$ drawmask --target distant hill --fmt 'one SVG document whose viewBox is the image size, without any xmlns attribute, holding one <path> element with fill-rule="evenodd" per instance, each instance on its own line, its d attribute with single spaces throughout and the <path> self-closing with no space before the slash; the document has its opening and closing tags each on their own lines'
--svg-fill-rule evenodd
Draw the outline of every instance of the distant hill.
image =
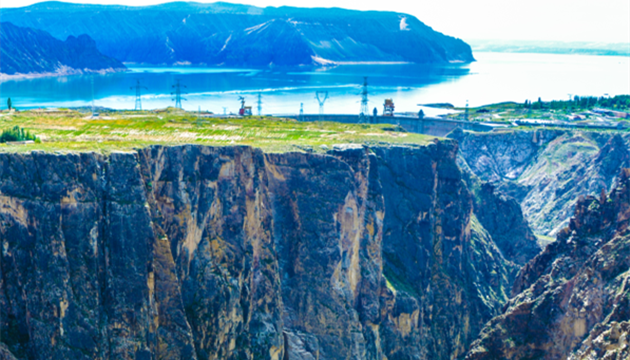
<svg viewBox="0 0 630 360">
<path fill-rule="evenodd" d="M 621 56 L 630 56 L 630 43 L 613 43 L 591 42 L 570 42 L 548 41 L 516 41 L 494 40 L 471 40 L 469 42 L 475 51 L 498 52 L 529 53 L 569 54 L 592 55 Z"/>
<path fill-rule="evenodd" d="M 16 26 L 9 22 L 0 22 L 0 74 L 5 75 L 67 74 L 87 72 L 118 71 L 126 69 L 124 65 L 118 60 L 105 56 L 97 50 L 95 42 L 88 35 L 81 35 L 77 37 L 70 36 L 64 41 L 55 38 L 48 33 L 44 31 Z"/>
<path fill-rule="evenodd" d="M 422 63 L 469 62 L 474 60 L 470 46 L 461 40 L 436 32 L 411 15 L 389 12 L 367 12 L 339 9 L 307 9 L 287 7 L 273 8 L 262 8 L 224 3 L 205 4 L 177 2 L 145 7 L 70 4 L 59 2 L 43 2 L 28 7 L 3 9 L 2 18 L 16 24 L 44 30 L 59 38 L 87 34 L 95 40 L 98 48 L 102 53 L 125 62 L 155 64 L 172 64 L 183 63 L 238 66 L 257 66 L 278 65 L 282 66 L 311 65 L 346 62 L 407 62 Z"/>
</svg>

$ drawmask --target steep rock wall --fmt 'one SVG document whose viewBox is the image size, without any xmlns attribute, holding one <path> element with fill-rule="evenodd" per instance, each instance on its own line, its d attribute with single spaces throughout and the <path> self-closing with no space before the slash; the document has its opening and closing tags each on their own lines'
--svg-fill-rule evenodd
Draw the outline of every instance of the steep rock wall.
<svg viewBox="0 0 630 360">
<path fill-rule="evenodd" d="M 298 153 L 268 154 L 248 147 L 154 146 L 131 153 L 58 155 L 42 153 L 0 154 L 0 351 L 20 359 L 442 359 L 462 356 L 484 323 L 498 312 L 506 301 L 513 265 L 504 259 L 490 236 L 474 217 L 471 198 L 456 164 L 457 145 L 450 142 L 439 142 L 423 147 L 349 147 L 322 155 Z"/>
<path fill-rule="evenodd" d="M 460 143 L 460 152 L 462 160 L 480 180 L 493 182 L 499 192 L 512 196 L 521 204 L 524 214 L 532 228 L 538 234 L 554 236 L 568 224 L 579 196 L 596 195 L 602 191 L 610 191 L 621 168 L 630 166 L 630 153 L 628 149 L 628 137 L 622 134 L 538 129 L 533 131 L 513 131 L 497 133 L 473 133 L 457 131 L 449 135 Z"/>
<path fill-rule="evenodd" d="M 506 306 L 503 314 L 491 320 L 474 343 L 466 359 L 623 359 L 628 357 L 628 346 L 626 338 L 630 313 L 630 294 L 627 284 L 630 273 L 630 239 L 628 232 L 630 213 L 630 171 L 624 169 L 618 184 L 608 197 L 605 192 L 598 198 L 590 196 L 579 200 L 569 226 L 561 231 L 556 242 L 549 245 L 544 251 L 522 268 L 514 284 L 513 297 Z"/>
</svg>

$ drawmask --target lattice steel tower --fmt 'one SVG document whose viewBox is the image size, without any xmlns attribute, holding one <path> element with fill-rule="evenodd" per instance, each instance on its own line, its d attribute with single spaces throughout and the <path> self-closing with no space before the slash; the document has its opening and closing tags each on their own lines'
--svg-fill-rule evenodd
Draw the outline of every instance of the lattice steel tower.
<svg viewBox="0 0 630 360">
<path fill-rule="evenodd" d="M 136 85 L 130 88 L 136 90 L 135 110 L 137 111 L 142 110 L 141 99 L 141 89 L 145 89 L 149 90 L 145 87 L 140 85 L 140 81 L 141 80 L 137 79 Z"/>
<path fill-rule="evenodd" d="M 171 92 L 171 95 L 175 95 L 174 102 L 175 100 L 175 107 L 181 109 L 182 109 L 181 101 L 183 100 L 186 101 L 186 99 L 182 97 L 183 93 L 185 95 L 186 93 L 181 91 L 181 87 L 186 88 L 186 86 L 180 84 L 180 79 L 176 80 L 176 84 L 172 86 L 175 90 L 176 91 Z"/>
<path fill-rule="evenodd" d="M 316 94 L 316 99 L 318 100 L 319 104 L 319 109 L 320 121 L 321 119 L 321 118 L 324 113 L 324 105 L 326 101 L 328 98 L 328 91 L 317 91 Z"/>
<path fill-rule="evenodd" d="M 364 77 L 364 83 L 362 87 L 361 98 L 361 115 L 366 116 L 369 114 L 368 103 L 369 102 L 368 97 L 368 86 L 367 77 Z"/>
</svg>

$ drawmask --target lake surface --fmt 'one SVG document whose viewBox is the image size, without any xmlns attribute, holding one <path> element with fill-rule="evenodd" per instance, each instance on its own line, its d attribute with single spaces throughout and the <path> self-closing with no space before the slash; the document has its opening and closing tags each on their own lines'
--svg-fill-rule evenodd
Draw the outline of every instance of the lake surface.
<svg viewBox="0 0 630 360">
<path fill-rule="evenodd" d="M 393 98 L 397 111 L 417 112 L 420 104 L 444 102 L 463 107 L 468 102 L 472 106 L 509 101 L 568 99 L 569 95 L 608 95 L 630 94 L 630 57 L 541 54 L 492 53 L 474 53 L 477 61 L 471 64 L 429 65 L 347 65 L 323 69 L 237 69 L 182 67 L 130 67 L 130 72 L 93 76 L 95 105 L 118 109 L 133 109 L 135 105 L 135 90 L 131 89 L 138 78 L 147 89 L 143 90 L 142 103 L 144 109 L 163 108 L 173 104 L 172 86 L 177 79 L 187 88 L 183 107 L 188 110 L 208 110 L 219 114 L 237 112 L 240 105 L 239 96 L 244 96 L 256 115 L 258 93 L 262 93 L 262 114 L 297 114 L 303 102 L 305 113 L 316 113 L 320 110 L 315 95 L 315 91 L 329 91 L 329 98 L 325 104 L 325 113 L 359 113 L 362 76 L 368 76 L 370 109 L 377 107 L 381 113 L 384 99 Z M 0 85 L 0 107 L 6 108 L 6 98 L 11 97 L 15 107 L 24 109 L 38 107 L 73 107 L 90 105 L 92 100 L 92 76 L 88 75 L 2 81 Z M 425 113 L 432 115 L 437 110 L 425 109 Z"/>
</svg>

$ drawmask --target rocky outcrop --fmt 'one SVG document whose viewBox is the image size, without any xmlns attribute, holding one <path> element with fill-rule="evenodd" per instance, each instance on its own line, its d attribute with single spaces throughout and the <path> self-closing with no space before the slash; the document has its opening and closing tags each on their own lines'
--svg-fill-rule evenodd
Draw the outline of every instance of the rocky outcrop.
<svg viewBox="0 0 630 360">
<path fill-rule="evenodd" d="M 482 226 L 486 229 L 505 258 L 521 266 L 522 266 L 541 252 L 536 239 L 521 211 L 520 204 L 514 199 L 496 192 L 494 186 L 490 183 L 483 183 L 478 191 L 475 192 L 476 197 L 475 208 L 475 212 Z"/>
<path fill-rule="evenodd" d="M 460 154 L 457 161 L 463 175 L 464 180 L 473 195 L 474 211 L 480 223 L 489 234 L 495 244 L 501 252 L 504 258 L 520 266 L 526 263 L 540 253 L 541 249 L 536 238 L 522 212 L 520 204 L 513 198 L 498 191 L 492 183 L 481 181 L 473 172 Z"/>
<path fill-rule="evenodd" d="M 596 195 L 603 191 L 610 191 L 621 168 L 630 166 L 630 156 L 627 137 L 622 134 L 538 129 L 533 131 L 514 131 L 482 134 L 459 131 L 449 135 L 460 143 L 460 152 L 462 160 L 480 180 L 493 182 L 498 192 L 515 198 L 521 205 L 524 214 L 534 232 L 544 235 L 554 236 L 568 224 L 579 196 Z"/>
<path fill-rule="evenodd" d="M 630 171 L 623 170 L 618 184 L 608 197 L 604 191 L 599 197 L 589 196 L 578 201 L 574 216 L 567 227 L 560 232 L 556 242 L 548 245 L 544 252 L 531 261 L 520 271 L 513 288 L 513 297 L 506 306 L 504 313 L 490 321 L 474 344 L 466 359 L 601 359 L 619 359 L 627 357 L 628 347 L 626 337 L 628 320 L 630 313 L 630 296 L 626 283 L 630 274 L 630 238 L 628 232 L 630 217 Z"/>
<path fill-rule="evenodd" d="M 82 34 L 78 36 L 68 36 L 65 41 L 60 41 L 44 31 L 16 26 L 9 22 L 1 22 L 0 27 L 0 40 L 2 44 L 1 52 L 0 75 L 22 76 L 27 75 L 33 76 L 45 74 L 50 75 L 65 75 L 89 72 L 105 72 L 122 71 L 127 68 L 119 61 L 101 54 L 97 49 L 95 43 L 89 36 Z"/>
<path fill-rule="evenodd" d="M 389 359 L 424 358 L 455 358 L 462 355 L 483 324 L 483 319 L 497 312 L 506 299 L 509 281 L 510 264 L 504 260 L 486 233 L 473 216 L 471 195 L 463 184 L 460 172 L 454 160 L 444 161 L 440 159 L 456 159 L 456 147 L 434 146 L 433 156 L 424 156 L 403 148 L 385 153 L 376 149 L 377 156 L 384 160 L 379 170 L 385 198 L 386 217 L 383 226 L 383 250 L 384 274 L 393 294 L 392 314 L 387 316 L 384 331 L 393 341 L 386 342 L 391 348 L 386 354 Z"/>
<path fill-rule="evenodd" d="M 497 315 L 508 297 L 515 266 L 504 257 L 473 212 L 473 201 L 456 163 L 457 145 L 446 140 L 423 146 L 337 148 L 324 155 L 304 153 L 268 154 L 248 147 L 154 146 L 131 153 L 55 155 L 40 152 L 0 155 L 0 345 L 0 352 L 19 359 L 445 359 L 462 357 L 485 322 Z"/>
</svg>

